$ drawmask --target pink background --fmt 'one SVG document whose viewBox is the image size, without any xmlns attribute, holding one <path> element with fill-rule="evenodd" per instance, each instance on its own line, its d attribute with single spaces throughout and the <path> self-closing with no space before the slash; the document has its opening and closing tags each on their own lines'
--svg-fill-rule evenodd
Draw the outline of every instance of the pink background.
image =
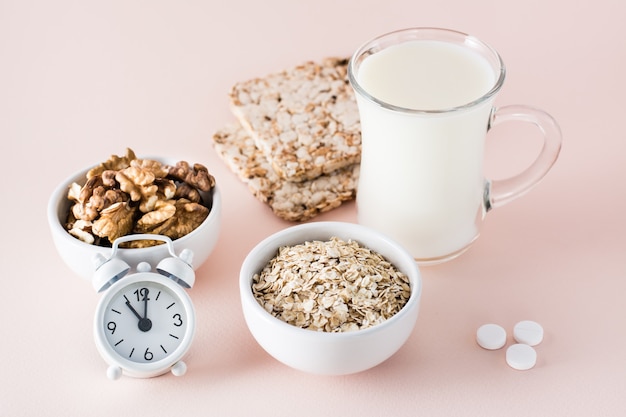
<svg viewBox="0 0 626 417">
<path fill-rule="evenodd" d="M 2 290 L 0 298 L 0 415 L 5 416 L 325 415 L 456 416 L 626 416 L 626 153 L 624 119 L 626 48 L 623 26 L 626 9 L 622 0 L 568 1 L 439 0 L 427 2 L 392 0 L 244 1 L 90 1 L 0 0 L 0 144 L 6 181 L 2 195 Z M 423 300 L 416 330 L 400 351 L 382 365 L 360 374 L 341 377 L 319 377 L 295 371 L 272 359 L 257 345 L 245 326 L 239 303 L 237 275 L 245 255 L 259 240 L 289 225 L 256 200 L 215 155 L 209 137 L 232 119 L 226 95 L 233 83 L 328 55 L 350 55 L 361 43 L 378 34 L 410 26 L 440 26 L 470 32 L 496 47 L 508 67 L 508 78 L 496 104 L 531 104 L 547 110 L 559 121 L 565 138 L 561 157 L 544 181 L 527 195 L 489 214 L 480 240 L 461 258 L 440 266 L 423 268 Z M 190 292 L 197 309 L 199 323 L 185 376 L 109 381 L 92 339 L 92 319 L 99 296 L 63 264 L 51 242 L 45 215 L 46 201 L 55 186 L 74 171 L 123 151 L 128 145 L 140 154 L 162 155 L 207 164 L 222 188 L 224 200 L 223 226 L 217 250 L 197 272 L 197 284 Z M 515 371 L 506 365 L 503 351 L 484 351 L 475 344 L 474 335 L 479 325 L 495 321 L 511 332 L 515 322 L 532 318 L 545 326 L 545 341 L 537 347 L 538 363 L 532 371 Z M 523 140 L 521 127 L 492 132 L 486 171 L 491 177 L 505 177 L 525 167 L 539 148 L 536 139 Z M 355 221 L 356 206 L 352 203 L 314 219 Z"/>
</svg>

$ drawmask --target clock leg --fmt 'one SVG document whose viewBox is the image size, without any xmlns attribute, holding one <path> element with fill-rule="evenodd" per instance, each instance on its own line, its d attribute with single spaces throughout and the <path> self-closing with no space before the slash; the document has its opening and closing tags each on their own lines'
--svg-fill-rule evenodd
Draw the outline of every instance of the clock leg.
<svg viewBox="0 0 626 417">
<path fill-rule="evenodd" d="M 107 372 L 107 377 L 112 380 L 116 380 L 120 378 L 122 374 L 122 370 L 120 367 L 112 365 L 108 367 Z"/>
<path fill-rule="evenodd" d="M 177 376 L 181 376 L 185 374 L 187 369 L 185 362 L 181 361 L 178 362 L 172 366 L 171 371 L 173 375 Z"/>
</svg>

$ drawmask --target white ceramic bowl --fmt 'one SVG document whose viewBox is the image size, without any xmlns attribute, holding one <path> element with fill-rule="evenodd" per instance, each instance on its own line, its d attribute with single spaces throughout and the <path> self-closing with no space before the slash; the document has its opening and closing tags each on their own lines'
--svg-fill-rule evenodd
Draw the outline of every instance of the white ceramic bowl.
<svg viewBox="0 0 626 417">
<path fill-rule="evenodd" d="M 406 341 L 414 328 L 417 319 L 422 286 L 420 271 L 412 256 L 401 246 L 391 239 L 369 228 L 356 224 L 341 222 L 313 222 L 289 227 L 270 236 L 254 247 L 244 260 L 240 272 L 240 295 L 245 320 L 250 331 L 258 343 L 275 359 L 293 368 L 314 374 L 333 375 L 352 374 L 372 368 L 392 356 Z M 299 244 L 311 240 L 327 240 L 334 236 L 345 240 L 352 239 L 379 253 L 409 277 L 412 292 L 407 304 L 395 315 L 382 323 L 366 329 L 342 333 L 319 332 L 300 328 L 285 322 L 266 311 L 256 300 L 251 289 L 253 275 L 261 270 L 276 253 L 280 246 Z"/>
<path fill-rule="evenodd" d="M 71 203 L 67 198 L 68 189 L 73 182 L 84 184 L 86 180 L 86 173 L 92 168 L 87 168 L 70 176 L 54 190 L 48 202 L 47 215 L 53 241 L 60 256 L 71 270 L 84 279 L 91 280 L 95 269 L 93 260 L 98 252 L 108 258 L 111 253 L 111 248 L 88 244 L 72 236 L 64 227 Z M 180 255 L 182 249 L 189 249 L 193 252 L 192 265 L 193 269 L 197 269 L 208 257 L 216 245 L 220 229 L 221 207 L 222 203 L 219 189 L 216 185 L 210 193 L 201 193 L 206 201 L 212 201 L 211 211 L 208 216 L 200 226 L 186 236 L 173 241 L 173 245 L 176 255 Z M 167 245 L 160 245 L 146 248 L 120 249 L 117 252 L 118 257 L 127 263 L 133 268 L 140 262 L 149 262 L 154 268 L 162 258 L 170 257 Z M 175 161 L 158 158 L 150 158 L 165 163 L 174 163 Z"/>
</svg>

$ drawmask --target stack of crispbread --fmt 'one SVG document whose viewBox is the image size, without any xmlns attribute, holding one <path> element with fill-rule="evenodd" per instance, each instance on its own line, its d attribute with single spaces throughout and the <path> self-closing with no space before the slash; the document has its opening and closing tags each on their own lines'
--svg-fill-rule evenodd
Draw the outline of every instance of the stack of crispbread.
<svg viewBox="0 0 626 417">
<path fill-rule="evenodd" d="M 257 78 L 235 84 L 230 93 L 231 108 L 239 123 L 226 126 L 213 135 L 213 144 L 218 154 L 249 188 L 258 199 L 268 204 L 277 216 L 290 221 L 308 220 L 318 214 L 340 206 L 343 202 L 354 198 L 358 178 L 361 144 L 359 116 L 353 91 L 347 80 L 347 59 L 328 58 L 320 62 L 310 62 L 261 78 Z"/>
</svg>

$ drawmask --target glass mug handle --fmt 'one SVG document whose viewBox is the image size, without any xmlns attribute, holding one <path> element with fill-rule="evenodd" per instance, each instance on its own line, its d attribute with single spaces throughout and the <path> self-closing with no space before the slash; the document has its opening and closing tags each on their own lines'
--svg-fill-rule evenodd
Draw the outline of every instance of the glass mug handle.
<svg viewBox="0 0 626 417">
<path fill-rule="evenodd" d="M 521 105 L 511 105 L 492 109 L 488 130 L 499 124 L 512 121 L 532 123 L 542 132 L 544 141 L 543 146 L 539 154 L 532 164 L 518 175 L 505 179 L 488 181 L 485 190 L 485 207 L 487 211 L 501 206 L 526 193 L 544 177 L 551 168 L 557 159 L 561 149 L 562 137 L 560 129 L 553 117 L 541 110 L 532 107 Z"/>
</svg>

